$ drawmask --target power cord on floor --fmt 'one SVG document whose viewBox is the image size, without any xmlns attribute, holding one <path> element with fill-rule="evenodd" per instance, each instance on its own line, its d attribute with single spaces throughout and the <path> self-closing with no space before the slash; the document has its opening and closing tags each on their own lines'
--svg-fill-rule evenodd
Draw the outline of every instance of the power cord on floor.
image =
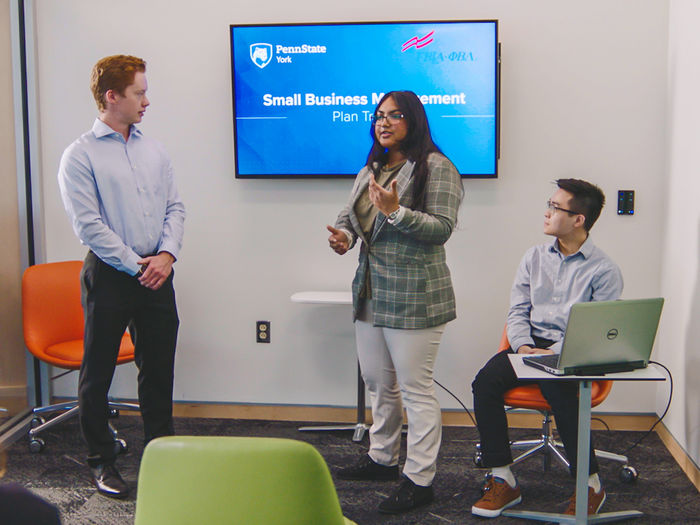
<svg viewBox="0 0 700 525">
<path fill-rule="evenodd" d="M 435 379 L 433 379 L 435 383 L 436 384 L 444 390 L 456 400 L 462 407 L 469 416 L 471 420 L 475 427 L 477 426 L 474 418 L 471 413 L 462 402 L 459 398 L 443 385 Z"/>
<path fill-rule="evenodd" d="M 663 368 L 668 375 L 670 384 L 669 398 L 667 404 L 663 413 L 649 429 L 629 447 L 621 454 L 625 456 L 645 439 L 663 419 L 669 410 L 673 395 L 673 378 L 669 369 L 664 365 L 655 361 L 648 361 L 651 363 L 655 364 Z M 434 378 L 434 382 L 457 401 L 468 415 L 475 427 L 477 426 L 474 418 L 471 413 L 460 399 L 452 392 L 438 381 Z M 591 418 L 594 420 L 598 421 L 604 425 L 609 432 L 610 428 L 605 421 L 599 418 Z"/>
<path fill-rule="evenodd" d="M 434 379 L 435 384 L 436 384 L 440 387 L 455 399 L 461 405 L 464 410 L 469 416 L 471 420 L 476 428 L 476 422 L 470 411 L 466 407 L 462 401 L 453 393 L 438 381 Z M 597 421 L 603 425 L 604 425 L 606 430 L 610 432 L 610 428 L 608 425 L 603 419 L 595 417 L 590 420 Z"/>
<path fill-rule="evenodd" d="M 610 431 L 611 430 L 609 426 L 603 419 L 596 417 L 592 417 L 591 420 L 591 422 L 596 421 L 600 423 L 604 426 L 606 431 Z"/>
<path fill-rule="evenodd" d="M 75 371 L 73 370 L 67 370 L 63 372 L 51 377 L 50 379 L 53 381 L 54 380 L 62 377 Z"/>
<path fill-rule="evenodd" d="M 647 437 L 662 420 L 665 416 L 669 410 L 672 399 L 673 393 L 673 380 L 672 375 L 669 369 L 664 365 L 658 362 L 654 361 L 649 361 L 649 363 L 653 363 L 663 368 L 667 373 L 669 378 L 670 386 L 669 396 L 667 404 L 665 409 L 663 413 L 656 421 L 651 427 L 648 431 L 647 431 L 637 440 L 628 448 L 624 451 L 622 455 L 627 456 L 629 452 L 637 446 L 641 441 Z"/>
</svg>

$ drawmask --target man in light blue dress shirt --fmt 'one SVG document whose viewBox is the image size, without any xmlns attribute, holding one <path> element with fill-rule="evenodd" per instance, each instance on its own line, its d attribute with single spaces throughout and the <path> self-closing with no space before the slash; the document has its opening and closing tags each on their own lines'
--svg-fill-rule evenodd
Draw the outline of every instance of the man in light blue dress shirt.
<svg viewBox="0 0 700 525">
<path fill-rule="evenodd" d="M 471 513 L 484 517 L 497 517 L 507 508 L 521 502 L 520 489 L 509 466 L 512 462 L 503 397 L 507 390 L 527 383 L 518 380 L 508 358 L 508 353 L 537 354 L 560 352 L 570 309 L 574 303 L 619 299 L 623 286 L 622 275 L 617 265 L 591 241 L 588 233 L 599 216 L 605 201 L 604 193 L 596 186 L 578 179 L 558 179 L 558 189 L 547 203 L 543 232 L 554 237 L 554 242 L 533 247 L 526 252 L 519 266 L 511 292 L 510 308 L 507 319 L 507 333 L 510 348 L 493 356 L 480 371 L 472 384 L 476 422 L 479 431 L 483 466 L 491 468 L 491 475 L 485 485 L 482 498 L 473 505 Z M 577 383 L 573 381 L 541 381 L 539 385 L 543 395 L 551 406 L 572 472 L 576 468 L 578 413 Z M 589 513 L 597 513 L 606 498 L 597 473 L 598 467 L 591 443 L 589 481 Z M 576 502 L 573 497 L 566 513 L 573 514 Z"/>
<path fill-rule="evenodd" d="M 170 160 L 160 143 L 143 135 L 135 125 L 140 122 L 149 104 L 144 60 L 133 56 L 116 55 L 100 59 L 92 70 L 91 88 L 99 109 L 99 115 L 92 128 L 67 148 L 62 156 L 58 177 L 62 200 L 77 236 L 89 249 L 82 271 L 81 280 L 85 321 L 84 355 L 79 380 L 80 425 L 88 447 L 88 460 L 98 492 L 109 497 L 122 498 L 128 496 L 128 487 L 114 466 L 117 448 L 109 428 L 107 398 L 123 333 L 129 325 L 135 340 L 135 361 L 138 368 L 138 390 L 146 442 L 156 437 L 173 434 L 172 401 L 174 358 L 179 321 L 175 301 L 172 267 L 181 248 L 184 228 L 185 210 L 175 186 Z"/>
</svg>

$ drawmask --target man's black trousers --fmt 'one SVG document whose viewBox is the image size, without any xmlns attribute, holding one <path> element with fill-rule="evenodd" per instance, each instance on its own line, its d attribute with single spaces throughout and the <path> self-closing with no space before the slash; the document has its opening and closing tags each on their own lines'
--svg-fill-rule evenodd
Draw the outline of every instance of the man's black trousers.
<svg viewBox="0 0 700 525">
<path fill-rule="evenodd" d="M 114 439 L 108 427 L 108 393 L 114 374 L 120 342 L 128 326 L 135 344 L 135 363 L 138 369 L 138 394 L 144 426 L 145 443 L 156 437 L 173 434 L 172 403 L 174 360 L 179 321 L 176 307 L 172 273 L 156 292 L 143 287 L 136 278 L 118 270 L 100 260 L 93 252 L 88 252 L 81 274 L 82 299 L 85 316 L 84 355 L 79 380 L 80 426 L 88 447 L 88 462 L 91 466 L 113 463 L 116 453 Z"/>
<path fill-rule="evenodd" d="M 559 436 L 563 443 L 572 474 L 574 474 L 577 456 L 578 424 L 578 382 L 562 380 L 531 382 L 518 380 L 508 358 L 508 354 L 513 352 L 509 349 L 498 353 L 491 358 L 479 372 L 472 384 L 474 399 L 474 409 L 480 440 L 483 467 L 497 467 L 509 465 L 513 461 L 509 443 L 507 419 L 503 402 L 503 394 L 514 387 L 526 384 L 538 384 L 544 397 L 552 408 Z M 591 441 L 590 462 L 590 474 L 598 472 L 598 466 Z M 545 348 L 551 344 L 542 345 L 540 341 L 538 347 Z"/>
</svg>

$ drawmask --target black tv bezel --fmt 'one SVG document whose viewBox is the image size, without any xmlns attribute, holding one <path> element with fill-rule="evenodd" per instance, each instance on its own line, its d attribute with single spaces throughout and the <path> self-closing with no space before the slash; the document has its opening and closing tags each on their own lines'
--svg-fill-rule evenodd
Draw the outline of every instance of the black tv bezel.
<svg viewBox="0 0 700 525">
<path fill-rule="evenodd" d="M 235 76 L 233 40 L 233 29 L 240 27 L 281 27 L 304 26 L 334 26 L 408 24 L 444 24 L 471 23 L 494 23 L 495 29 L 495 108 L 496 120 L 495 125 L 494 174 L 466 174 L 460 173 L 461 178 L 469 180 L 492 179 L 497 179 L 499 173 L 498 162 L 500 158 L 501 70 L 501 44 L 499 40 L 499 19 L 477 19 L 459 20 L 419 20 L 328 22 L 261 23 L 230 24 L 228 33 L 230 53 L 233 137 L 234 175 L 236 179 L 243 179 L 302 180 L 353 179 L 358 173 L 348 174 L 265 174 L 240 175 L 238 168 L 237 140 L 238 136 L 236 111 Z"/>
</svg>

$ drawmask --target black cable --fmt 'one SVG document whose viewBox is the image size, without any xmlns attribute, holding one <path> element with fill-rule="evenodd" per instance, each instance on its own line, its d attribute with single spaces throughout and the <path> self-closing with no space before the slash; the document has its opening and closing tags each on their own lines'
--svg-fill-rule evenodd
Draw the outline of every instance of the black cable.
<svg viewBox="0 0 700 525">
<path fill-rule="evenodd" d="M 607 423 L 602 419 L 597 417 L 593 417 L 592 416 L 591 421 L 597 421 L 600 423 L 605 426 L 605 430 L 609 432 L 611 430 Z"/>
<path fill-rule="evenodd" d="M 64 376 L 73 372 L 75 370 L 67 370 L 50 378 L 52 381 L 59 378 Z"/>
<path fill-rule="evenodd" d="M 669 410 L 672 399 L 673 393 L 673 380 L 672 375 L 669 369 L 664 365 L 658 362 L 654 361 L 648 361 L 661 367 L 668 373 L 670 384 L 670 389 L 668 402 L 665 409 L 663 413 L 656 421 L 651 427 L 648 431 L 647 431 L 636 441 L 627 449 L 621 455 L 627 456 L 629 452 L 637 446 L 641 441 L 647 437 L 662 420 L 665 416 Z"/>
<path fill-rule="evenodd" d="M 663 413 L 651 427 L 636 441 L 621 454 L 627 456 L 629 452 L 635 448 L 642 440 L 646 438 L 663 419 L 669 410 L 673 394 L 673 379 L 670 370 L 664 365 L 655 361 L 648 361 L 651 363 L 655 364 L 663 368 L 667 373 L 669 377 L 670 387 L 669 398 L 667 404 Z M 469 416 L 475 427 L 477 426 L 476 422 L 471 413 L 460 399 L 453 393 L 438 381 L 434 379 L 435 384 L 436 384 L 454 398 L 462 407 Z M 597 420 L 605 426 L 607 431 L 610 431 L 610 428 L 606 422 L 599 418 L 592 418 L 592 421 Z"/>
<path fill-rule="evenodd" d="M 435 379 L 433 379 L 435 383 L 453 397 L 459 403 L 469 416 L 473 423 L 475 427 L 477 426 L 476 422 L 474 418 L 470 412 L 458 397 L 449 390 Z"/>
</svg>

